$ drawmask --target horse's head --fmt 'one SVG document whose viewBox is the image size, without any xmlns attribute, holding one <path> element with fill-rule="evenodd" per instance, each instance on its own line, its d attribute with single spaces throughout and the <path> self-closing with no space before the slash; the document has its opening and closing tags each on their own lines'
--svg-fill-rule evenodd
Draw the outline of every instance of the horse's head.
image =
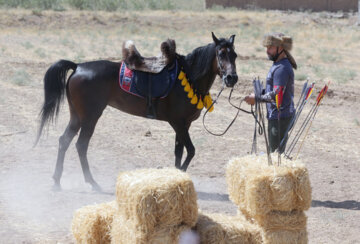
<svg viewBox="0 0 360 244">
<path fill-rule="evenodd" d="M 218 73 L 227 87 L 232 87 L 237 83 L 238 79 L 238 77 L 236 71 L 236 67 L 235 60 L 237 56 L 237 55 L 234 50 L 234 41 L 235 35 L 232 35 L 228 40 L 224 38 L 222 38 L 218 39 L 212 32 L 212 37 L 215 44 L 216 55 L 217 63 Z"/>
</svg>

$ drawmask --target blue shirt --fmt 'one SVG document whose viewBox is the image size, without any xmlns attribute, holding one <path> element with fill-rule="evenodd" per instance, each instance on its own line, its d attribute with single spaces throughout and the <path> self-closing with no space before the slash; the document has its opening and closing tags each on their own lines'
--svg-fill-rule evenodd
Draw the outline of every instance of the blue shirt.
<svg viewBox="0 0 360 244">
<path fill-rule="evenodd" d="M 274 86 L 283 86 L 284 88 L 283 100 L 280 109 L 280 118 L 287 118 L 293 116 L 295 112 L 294 104 L 293 100 L 294 96 L 294 74 L 293 69 L 288 59 L 284 58 L 277 62 L 274 62 L 267 76 L 266 83 L 265 94 L 274 90 Z M 267 119 L 272 120 L 278 119 L 278 111 L 276 106 L 276 102 L 271 102 L 266 104 L 267 108 Z"/>
</svg>

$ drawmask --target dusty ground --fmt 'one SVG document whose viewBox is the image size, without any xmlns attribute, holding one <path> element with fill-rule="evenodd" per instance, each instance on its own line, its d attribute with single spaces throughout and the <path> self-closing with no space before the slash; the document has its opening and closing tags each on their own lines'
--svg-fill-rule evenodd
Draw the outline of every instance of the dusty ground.
<svg viewBox="0 0 360 244">
<path fill-rule="evenodd" d="M 265 60 L 264 51 L 259 44 L 263 33 L 275 29 L 287 32 L 294 36 L 297 42 L 293 53 L 299 64 L 296 85 L 297 96 L 300 91 L 303 81 L 307 76 L 318 82 L 317 93 L 327 80 L 332 80 L 329 93 L 318 113 L 300 156 L 309 169 L 313 191 L 313 207 L 307 212 L 309 239 L 310 243 L 359 243 L 360 195 L 360 155 L 359 151 L 360 123 L 359 111 L 360 45 L 359 27 L 355 26 L 355 16 L 343 18 L 325 13 L 317 14 L 266 12 L 214 12 L 192 13 L 175 12 L 121 13 L 61 12 L 0 11 L 0 226 L 0 243 L 72 243 L 73 239 L 69 230 L 73 211 L 81 206 L 113 200 L 116 175 L 121 171 L 145 167 L 172 167 L 174 163 L 173 149 L 175 137 L 169 124 L 130 116 L 108 107 L 100 120 L 90 145 L 88 156 L 93 175 L 104 190 L 104 194 L 94 193 L 84 182 L 75 146 L 71 145 L 66 156 L 64 173 L 62 179 L 63 192 L 51 192 L 52 181 L 51 177 L 55 166 L 59 136 L 63 133 L 69 117 L 67 106 L 63 106 L 55 126 L 51 126 L 37 147 L 33 148 L 38 122 L 38 115 L 43 99 L 42 78 L 47 68 L 58 59 L 70 59 L 78 62 L 103 58 L 116 60 L 120 59 L 122 41 L 133 38 L 145 55 L 158 54 L 160 41 L 168 37 L 176 39 L 179 52 L 186 53 L 211 41 L 210 31 L 215 31 L 219 37 L 236 34 L 236 50 L 240 56 L 237 63 L 240 80 L 236 88 L 236 100 L 251 91 L 251 79 L 255 76 L 264 77 L 271 63 Z M 193 124 L 189 132 L 196 148 L 196 154 L 188 170 L 197 188 L 200 208 L 212 212 L 235 214 L 236 206 L 229 201 L 224 176 L 226 164 L 231 157 L 247 155 L 251 148 L 253 121 L 251 117 L 241 113 L 230 131 L 224 137 L 213 137 L 205 132 L 200 119 Z M 214 131 L 222 131 L 236 113 L 222 96 L 214 112 L 207 119 L 207 126 Z M 220 89 L 218 79 L 212 90 L 214 94 Z"/>
</svg>

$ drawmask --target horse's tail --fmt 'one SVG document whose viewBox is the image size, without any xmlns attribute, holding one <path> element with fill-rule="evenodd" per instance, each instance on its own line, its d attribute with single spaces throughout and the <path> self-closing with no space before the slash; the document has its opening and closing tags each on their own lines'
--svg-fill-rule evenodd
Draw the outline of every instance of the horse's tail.
<svg viewBox="0 0 360 244">
<path fill-rule="evenodd" d="M 60 105 L 64 97 L 65 90 L 66 86 L 66 78 L 67 72 L 71 69 L 75 71 L 78 65 L 70 61 L 64 60 L 60 60 L 51 66 L 47 71 L 44 77 L 44 93 L 45 97 L 43 105 L 40 114 L 41 119 L 39 128 L 36 140 L 34 146 L 38 143 L 43 129 L 46 124 L 51 120 L 52 122 L 59 112 Z"/>
</svg>

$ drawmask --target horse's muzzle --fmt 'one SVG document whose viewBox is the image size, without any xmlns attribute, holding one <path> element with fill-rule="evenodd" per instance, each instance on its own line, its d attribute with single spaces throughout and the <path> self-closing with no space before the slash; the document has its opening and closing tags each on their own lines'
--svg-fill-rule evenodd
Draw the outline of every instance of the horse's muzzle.
<svg viewBox="0 0 360 244">
<path fill-rule="evenodd" d="M 227 74 L 225 77 L 224 81 L 227 87 L 232 87 L 237 83 L 238 79 L 238 77 L 236 73 L 232 73 L 234 74 Z"/>
</svg>

